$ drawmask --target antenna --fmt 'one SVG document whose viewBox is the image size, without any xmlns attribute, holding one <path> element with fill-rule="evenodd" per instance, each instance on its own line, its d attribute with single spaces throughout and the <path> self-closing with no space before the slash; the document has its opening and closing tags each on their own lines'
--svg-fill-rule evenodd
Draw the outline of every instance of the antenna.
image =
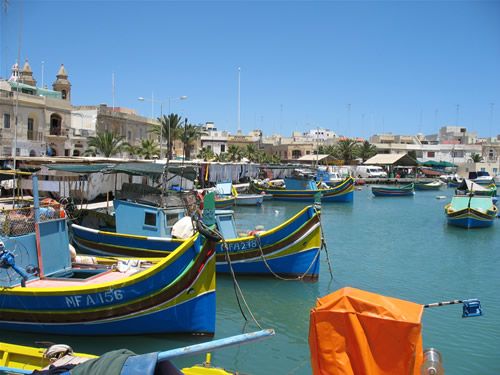
<svg viewBox="0 0 500 375">
<path fill-rule="evenodd" d="M 114 113 L 115 105 L 115 75 L 113 71 L 112 74 L 112 109 Z"/>
<path fill-rule="evenodd" d="M 460 108 L 460 104 L 457 104 L 456 107 L 456 126 L 460 125 L 459 124 L 459 116 Z"/>
<path fill-rule="evenodd" d="M 241 133 L 240 120 L 240 81 L 241 69 L 242 68 L 238 67 L 238 89 L 237 96 L 238 94 L 237 101 L 237 129 L 238 133 Z"/>
<path fill-rule="evenodd" d="M 492 131 L 493 117 L 494 107 L 495 103 L 491 102 L 493 103 L 490 103 L 490 110 L 489 127 L 489 135 L 490 141 L 491 143 Z"/>
</svg>

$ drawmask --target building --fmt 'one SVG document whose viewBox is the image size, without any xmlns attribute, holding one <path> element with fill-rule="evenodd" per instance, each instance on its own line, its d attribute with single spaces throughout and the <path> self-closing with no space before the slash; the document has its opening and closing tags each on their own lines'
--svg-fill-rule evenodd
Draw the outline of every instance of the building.
<svg viewBox="0 0 500 375">
<path fill-rule="evenodd" d="M 202 126 L 202 130 L 206 134 L 201 136 L 200 141 L 200 147 L 203 148 L 211 149 L 214 154 L 219 155 L 222 153 L 227 152 L 229 133 L 226 131 L 219 131 L 213 122 L 208 122 Z"/>
<path fill-rule="evenodd" d="M 56 156 L 71 155 L 70 133 L 72 108 L 69 100 L 71 95 L 71 85 L 63 64 L 59 69 L 52 90 L 45 88 L 38 88 L 28 61 L 26 61 L 21 71 L 17 63 L 12 68 L 12 73 L 9 80 L 0 80 L 0 111 L 1 119 L 0 134 L 2 146 L 0 150 L 2 156 Z"/>
</svg>

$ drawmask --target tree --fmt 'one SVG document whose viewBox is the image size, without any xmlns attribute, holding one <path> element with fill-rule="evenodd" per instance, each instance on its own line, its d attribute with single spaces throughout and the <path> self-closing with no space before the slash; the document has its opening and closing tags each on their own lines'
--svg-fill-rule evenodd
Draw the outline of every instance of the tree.
<svg viewBox="0 0 500 375">
<path fill-rule="evenodd" d="M 227 152 L 227 156 L 230 162 L 231 161 L 240 161 L 243 153 L 240 147 L 236 145 L 230 145 L 228 148 Z"/>
<path fill-rule="evenodd" d="M 218 162 L 224 162 L 228 161 L 228 153 L 221 153 L 216 155 L 215 156 L 215 161 Z"/>
<path fill-rule="evenodd" d="M 339 153 L 337 147 L 333 145 L 329 145 L 325 146 L 321 145 L 323 146 L 319 146 L 318 150 L 318 154 L 323 154 L 329 155 L 337 159 L 339 158 Z"/>
<path fill-rule="evenodd" d="M 214 159 L 215 155 L 211 148 L 205 147 L 203 147 L 200 151 L 197 157 L 202 159 L 205 161 L 209 161 L 213 159 Z"/>
<path fill-rule="evenodd" d="M 337 149 L 338 155 L 345 165 L 346 165 L 350 164 L 353 159 L 355 158 L 354 153 L 355 155 L 355 146 L 356 146 L 358 142 L 356 140 L 352 139 L 343 139 L 339 141 L 338 141 L 336 149 Z"/>
<path fill-rule="evenodd" d="M 146 159 L 151 159 L 154 157 L 159 157 L 159 147 L 157 143 L 153 140 L 147 139 L 142 139 L 140 145 L 136 147 L 136 153 Z"/>
<path fill-rule="evenodd" d="M 116 134 L 112 132 L 104 131 L 103 133 L 99 133 L 92 137 L 89 137 L 88 144 L 88 148 L 85 152 L 85 154 L 89 155 L 96 155 L 100 154 L 106 157 L 110 157 L 119 153 L 124 150 L 128 143 L 124 142 L 125 137 Z"/>
<path fill-rule="evenodd" d="M 163 143 L 167 140 L 167 155 L 168 159 L 172 159 L 172 147 L 173 143 L 176 139 L 180 139 L 182 132 L 182 125 L 183 121 L 182 117 L 176 114 L 172 113 L 159 118 L 158 117 L 159 124 L 155 124 L 152 126 L 151 133 L 156 135 Z"/>
<path fill-rule="evenodd" d="M 356 154 L 359 157 L 363 160 L 363 162 L 376 155 L 377 153 L 376 147 L 368 141 L 366 139 L 362 144 L 358 145 Z"/>
<path fill-rule="evenodd" d="M 201 126 L 189 124 L 186 124 L 182 130 L 180 137 L 179 137 L 183 144 L 184 150 L 184 156 L 186 159 L 190 159 L 191 147 L 192 143 L 199 139 L 201 136 L 207 134 L 203 130 Z"/>
<path fill-rule="evenodd" d="M 258 161 L 259 155 L 259 151 L 255 145 L 250 143 L 251 144 L 247 144 L 245 149 L 243 152 L 243 156 L 244 156 L 250 160 L 252 162 Z"/>
<path fill-rule="evenodd" d="M 478 163 L 483 161 L 483 157 L 479 154 L 477 153 L 475 153 L 471 155 L 471 159 L 474 163 Z"/>
</svg>

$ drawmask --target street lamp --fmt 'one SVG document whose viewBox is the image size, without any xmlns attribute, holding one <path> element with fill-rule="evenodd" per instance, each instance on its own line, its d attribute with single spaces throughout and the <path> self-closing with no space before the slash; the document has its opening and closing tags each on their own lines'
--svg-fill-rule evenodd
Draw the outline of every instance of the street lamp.
<svg viewBox="0 0 500 375">
<path fill-rule="evenodd" d="M 154 119 L 154 103 L 160 103 L 160 120 L 163 116 L 163 104 L 168 101 L 168 110 L 170 116 L 171 108 L 171 100 L 186 100 L 189 96 L 170 97 L 165 100 L 160 100 L 154 99 L 154 95 L 153 93 L 151 99 L 146 98 L 142 97 L 138 97 L 138 101 L 150 101 L 152 104 L 152 114 L 151 118 Z M 160 131 L 160 161 L 163 157 L 162 147 L 163 139 L 163 130 L 162 125 Z M 167 147 L 170 148 L 170 122 L 168 125 L 168 143 Z M 169 153 L 166 157 L 170 157 Z M 161 125 L 161 121 L 160 124 Z"/>
</svg>

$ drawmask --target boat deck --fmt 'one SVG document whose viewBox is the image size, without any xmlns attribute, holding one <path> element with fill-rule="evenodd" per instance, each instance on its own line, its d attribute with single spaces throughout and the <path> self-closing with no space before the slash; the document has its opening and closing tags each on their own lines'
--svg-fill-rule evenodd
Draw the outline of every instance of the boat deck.
<svg viewBox="0 0 500 375">
<path fill-rule="evenodd" d="M 91 285 L 99 284 L 109 282 L 117 281 L 129 277 L 137 272 L 136 268 L 125 271 L 127 272 L 121 272 L 114 270 L 110 270 L 85 279 L 74 279 L 52 278 L 46 278 L 42 279 L 34 280 L 27 282 L 27 287 L 41 288 L 56 287 L 69 287 Z"/>
</svg>

